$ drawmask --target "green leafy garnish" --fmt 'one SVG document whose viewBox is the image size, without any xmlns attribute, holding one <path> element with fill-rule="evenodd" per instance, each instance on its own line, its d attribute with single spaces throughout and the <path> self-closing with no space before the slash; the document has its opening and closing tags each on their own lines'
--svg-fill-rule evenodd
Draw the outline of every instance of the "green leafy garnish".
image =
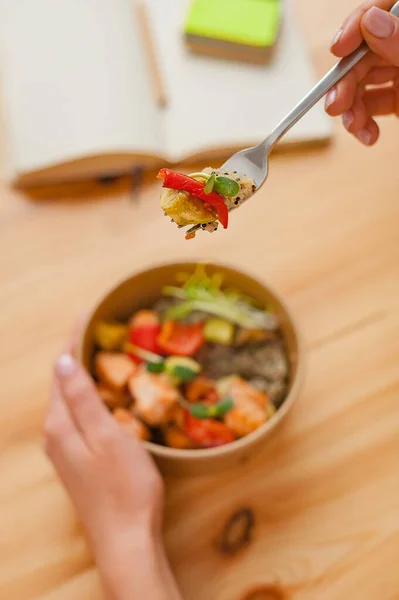
<svg viewBox="0 0 399 600">
<path fill-rule="evenodd" d="M 245 296 L 238 292 L 228 293 L 221 289 L 223 277 L 218 273 L 208 276 L 203 265 L 199 265 L 194 274 L 185 276 L 185 282 L 182 287 L 168 286 L 163 289 L 163 295 L 176 298 L 182 301 L 166 310 L 164 317 L 168 319 L 173 319 L 177 320 L 185 318 L 195 311 L 201 311 L 228 321 L 247 329 L 257 329 L 274 330 L 278 328 L 278 320 L 276 316 L 269 313 L 250 304 Z"/>
<path fill-rule="evenodd" d="M 216 176 L 213 172 L 207 181 L 204 187 L 204 190 L 206 194 L 210 194 L 214 188 L 214 185 L 216 181 Z"/>
<path fill-rule="evenodd" d="M 197 373 L 197 372 L 190 368 L 185 366 L 177 365 L 171 369 L 171 375 L 179 380 L 183 382 L 187 382 L 191 381 L 196 377 Z"/>
<path fill-rule="evenodd" d="M 224 196 L 231 198 L 237 196 L 240 190 L 240 187 L 237 181 L 233 180 L 233 179 L 222 176 L 218 176 L 215 180 L 213 187 L 214 191 Z"/>
<path fill-rule="evenodd" d="M 190 412 L 192 416 L 198 419 L 204 419 L 209 418 L 209 407 L 208 407 L 203 404 L 192 404 L 194 405 L 190 406 L 189 412 Z"/>
<path fill-rule="evenodd" d="M 164 362 L 148 362 L 146 366 L 147 370 L 148 371 L 152 373 L 161 373 L 163 372 L 165 367 Z"/>
<path fill-rule="evenodd" d="M 194 404 L 190 406 L 189 410 L 192 416 L 199 419 L 214 418 L 223 418 L 234 406 L 234 401 L 230 398 L 225 398 L 216 404 L 208 407 L 203 404 Z"/>
</svg>

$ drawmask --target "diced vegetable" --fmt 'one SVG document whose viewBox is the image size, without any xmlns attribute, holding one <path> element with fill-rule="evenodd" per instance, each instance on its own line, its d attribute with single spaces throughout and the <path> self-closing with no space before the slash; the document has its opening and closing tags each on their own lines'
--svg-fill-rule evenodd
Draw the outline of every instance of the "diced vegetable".
<svg viewBox="0 0 399 600">
<path fill-rule="evenodd" d="M 164 429 L 164 437 L 166 445 L 172 448 L 179 449 L 194 449 L 196 446 L 192 439 L 183 431 L 175 425 L 170 425 Z"/>
<path fill-rule="evenodd" d="M 98 378 L 104 385 L 118 392 L 122 391 L 126 386 L 130 377 L 132 376 L 137 368 L 127 356 L 119 353 L 99 352 L 95 358 L 95 371 Z"/>
<path fill-rule="evenodd" d="M 124 352 L 134 359 L 139 359 L 142 361 L 152 363 L 163 363 L 163 357 L 159 355 L 127 342 L 124 345 Z"/>
<path fill-rule="evenodd" d="M 232 343 L 234 335 L 234 327 L 232 323 L 225 320 L 219 319 L 211 319 L 206 322 L 204 329 L 204 334 L 205 340 L 210 342 L 217 343 L 225 345 L 229 345 Z"/>
<path fill-rule="evenodd" d="M 205 193 L 204 184 L 184 174 L 174 172 L 168 169 L 161 169 L 157 176 L 158 179 L 163 179 L 163 187 L 180 191 L 185 191 L 207 203 L 217 214 L 219 220 L 223 227 L 226 229 L 228 225 L 228 209 L 222 197 L 215 192 Z"/>
<path fill-rule="evenodd" d="M 165 361 L 165 368 L 166 372 L 182 382 L 190 381 L 194 379 L 201 370 L 201 366 L 198 362 L 191 358 L 187 357 L 175 356 L 170 356 Z"/>
<path fill-rule="evenodd" d="M 162 373 L 165 369 L 165 363 L 163 362 L 148 362 L 147 365 L 147 370 L 152 373 Z"/>
<path fill-rule="evenodd" d="M 170 355 L 185 356 L 193 356 L 200 349 L 204 342 L 203 331 L 203 323 L 187 324 L 182 324 L 172 320 L 167 320 L 164 323 L 157 341 L 160 348 L 163 352 Z"/>
<path fill-rule="evenodd" d="M 234 441 L 235 439 L 234 433 L 223 423 L 212 419 L 197 419 L 191 415 L 187 410 L 185 416 L 185 430 L 188 436 L 199 446 L 205 448 L 220 446 Z"/>
<path fill-rule="evenodd" d="M 102 321 L 96 324 L 94 334 L 96 343 L 102 350 L 111 351 L 119 350 L 122 344 L 127 337 L 128 331 L 127 326 L 121 324 Z"/>
<path fill-rule="evenodd" d="M 190 407 L 189 411 L 191 415 L 199 419 L 212 418 L 223 418 L 229 411 L 233 409 L 234 405 L 232 398 L 225 398 L 217 403 L 210 406 L 203 404 L 194 404 Z"/>
<path fill-rule="evenodd" d="M 156 353 L 159 351 L 157 340 L 161 329 L 161 327 L 158 315 L 153 311 L 143 310 L 136 313 L 130 321 L 129 338 L 130 343 L 138 347 L 151 352 Z"/>
<path fill-rule="evenodd" d="M 193 403 L 206 402 L 207 404 L 211 404 L 215 403 L 219 400 L 219 396 L 217 391 L 215 382 L 205 377 L 199 376 L 194 379 L 187 387 L 186 392 L 186 397 L 188 402 Z"/>
</svg>

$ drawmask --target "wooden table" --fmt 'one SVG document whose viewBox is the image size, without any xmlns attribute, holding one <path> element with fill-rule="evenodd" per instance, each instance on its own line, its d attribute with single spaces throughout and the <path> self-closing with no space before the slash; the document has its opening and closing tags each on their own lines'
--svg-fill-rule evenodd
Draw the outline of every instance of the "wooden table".
<svg viewBox="0 0 399 600">
<path fill-rule="evenodd" d="M 228 259 L 267 278 L 286 298 L 300 322 L 307 342 L 308 376 L 301 398 L 283 430 L 254 463 L 215 479 L 169 481 L 166 536 L 171 559 L 186 600 L 242 600 L 251 588 L 264 585 L 269 591 L 251 598 L 259 600 L 397 600 L 399 596 L 399 470 L 399 315 L 397 309 L 399 290 L 399 126 L 391 119 L 383 124 L 381 141 L 375 149 L 364 149 L 338 127 L 336 141 L 330 148 L 274 156 L 268 185 L 231 225 L 230 233 L 199 237 L 194 243 L 186 243 L 173 226 L 168 226 L 157 206 L 157 188 L 149 185 L 134 202 L 128 191 L 90 200 L 30 201 L 2 185 L 0 207 L 0 373 L 1 377 L 0 464 L 0 597 L 12 600 L 91 600 L 99 597 L 97 577 L 86 545 L 77 528 L 74 513 L 41 448 L 41 427 L 47 404 L 50 367 L 77 313 L 92 303 L 105 287 L 132 270 L 159 259 L 189 257 Z M 311 2 L 297 2 L 319 74 L 332 63 L 326 51 L 327 42 L 348 10 L 345 0 Z M 256 517 L 252 542 L 237 557 L 225 557 L 214 547 L 214 539 L 230 515 L 240 507 L 249 507 Z"/>
</svg>

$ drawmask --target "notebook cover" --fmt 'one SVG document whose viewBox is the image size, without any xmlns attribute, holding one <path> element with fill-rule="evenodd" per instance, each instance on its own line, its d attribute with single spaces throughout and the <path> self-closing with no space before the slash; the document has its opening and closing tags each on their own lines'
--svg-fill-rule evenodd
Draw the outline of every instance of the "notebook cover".
<svg viewBox="0 0 399 600">
<path fill-rule="evenodd" d="M 261 48 L 273 46 L 277 40 L 282 13 L 282 0 L 193 0 L 185 24 L 185 33 L 189 35 L 216 39 Z"/>
</svg>

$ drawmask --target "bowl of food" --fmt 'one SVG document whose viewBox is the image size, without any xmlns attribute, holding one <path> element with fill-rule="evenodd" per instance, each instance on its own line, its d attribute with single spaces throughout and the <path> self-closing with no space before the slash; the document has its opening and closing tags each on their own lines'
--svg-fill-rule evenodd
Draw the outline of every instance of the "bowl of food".
<svg viewBox="0 0 399 600">
<path fill-rule="evenodd" d="M 97 303 L 86 322 L 79 349 L 79 358 L 95 380 L 100 396 L 119 423 L 130 433 L 141 439 L 163 470 L 170 473 L 196 475 L 216 472 L 241 463 L 257 452 L 274 433 L 298 397 L 303 369 L 303 353 L 299 335 L 291 313 L 280 298 L 264 283 L 232 267 L 214 263 L 177 262 L 158 266 L 136 273 L 114 287 Z"/>
</svg>

